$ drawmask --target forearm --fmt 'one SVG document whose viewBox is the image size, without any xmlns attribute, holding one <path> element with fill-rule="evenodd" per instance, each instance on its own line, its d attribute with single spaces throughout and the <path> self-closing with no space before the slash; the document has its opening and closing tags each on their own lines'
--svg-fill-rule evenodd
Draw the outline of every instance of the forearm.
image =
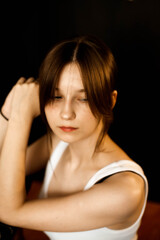
<svg viewBox="0 0 160 240">
<path fill-rule="evenodd" d="M 11 119 L 10 118 L 4 139 L 3 147 L 1 152 L 0 163 L 0 190 L 1 188 L 0 195 L 0 214 L 4 216 L 4 215 L 9 209 L 10 213 L 22 205 L 25 199 L 25 166 L 26 150 L 32 121 L 19 121 Z"/>
<path fill-rule="evenodd" d="M 0 153 L 2 148 L 3 143 L 7 128 L 8 122 L 5 118 L 4 120 L 4 118 L 0 113 Z"/>
</svg>

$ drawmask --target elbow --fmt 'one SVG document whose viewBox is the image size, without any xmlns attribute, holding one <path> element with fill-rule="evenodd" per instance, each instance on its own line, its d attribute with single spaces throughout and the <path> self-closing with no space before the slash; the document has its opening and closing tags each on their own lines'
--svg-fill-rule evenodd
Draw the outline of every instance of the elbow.
<svg viewBox="0 0 160 240">
<path fill-rule="evenodd" d="M 16 226 L 16 220 L 15 222 L 16 212 L 11 211 L 4 209 L 3 210 L 1 206 L 0 208 L 0 222 L 1 222 L 8 225 L 15 226 Z"/>
<path fill-rule="evenodd" d="M 10 219 L 9 221 L 10 215 L 10 213 L 5 211 L 4 208 L 3 210 L 1 206 L 0 209 L 0 222 L 10 225 Z"/>
<path fill-rule="evenodd" d="M 4 212 L 4 211 L 0 206 L 0 222 L 7 224 L 9 224 L 8 220 L 9 214 L 9 213 Z"/>
</svg>

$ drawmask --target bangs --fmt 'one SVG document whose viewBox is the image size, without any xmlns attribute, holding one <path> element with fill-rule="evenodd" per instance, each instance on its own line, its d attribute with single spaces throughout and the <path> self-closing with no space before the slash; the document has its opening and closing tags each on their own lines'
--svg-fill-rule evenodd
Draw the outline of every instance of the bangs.
<svg viewBox="0 0 160 240">
<path fill-rule="evenodd" d="M 60 44 L 52 49 L 48 54 L 45 59 L 41 66 L 39 74 L 40 90 L 40 105 L 42 112 L 41 110 L 42 113 L 43 109 L 49 100 L 54 98 L 55 90 L 58 84 L 61 72 L 65 65 L 72 61 L 73 55 L 74 50 L 76 46 L 75 42 L 67 42 Z"/>
<path fill-rule="evenodd" d="M 85 91 L 86 91 L 89 105 L 92 112 L 94 116 L 99 118 L 99 117 L 103 115 L 103 117 L 109 117 L 112 107 L 112 103 L 111 94 L 114 89 L 113 82 L 111 85 L 112 80 L 110 76 L 112 74 L 105 74 L 109 72 L 107 71 L 109 70 L 106 71 L 106 67 L 110 64 L 111 66 L 112 59 L 112 55 L 108 56 L 110 59 L 107 64 L 104 63 L 104 59 L 95 48 L 96 47 L 90 46 L 86 46 L 86 44 L 81 43 L 77 52 L 77 55 L 76 60 L 79 66 Z"/>
</svg>

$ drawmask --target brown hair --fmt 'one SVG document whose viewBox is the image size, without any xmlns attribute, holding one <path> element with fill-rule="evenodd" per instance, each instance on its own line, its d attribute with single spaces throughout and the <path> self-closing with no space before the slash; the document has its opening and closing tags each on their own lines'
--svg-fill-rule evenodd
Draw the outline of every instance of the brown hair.
<svg viewBox="0 0 160 240">
<path fill-rule="evenodd" d="M 41 115 L 49 128 L 46 118 L 44 108 L 47 103 L 50 99 L 54 97 L 55 92 L 55 88 L 57 87 L 61 72 L 64 66 L 72 62 L 77 63 L 80 69 L 82 77 L 84 88 L 87 94 L 88 103 L 93 114 L 97 118 L 102 120 L 103 124 L 103 128 L 98 140 L 98 146 L 103 139 L 103 138 L 108 131 L 110 125 L 113 119 L 112 106 L 112 92 L 115 88 L 115 84 L 116 64 L 113 56 L 110 50 L 105 43 L 95 37 L 91 36 L 82 36 L 84 37 L 79 37 L 66 41 L 61 42 L 51 49 L 44 60 L 41 66 L 39 74 L 40 92 L 40 101 Z"/>
</svg>

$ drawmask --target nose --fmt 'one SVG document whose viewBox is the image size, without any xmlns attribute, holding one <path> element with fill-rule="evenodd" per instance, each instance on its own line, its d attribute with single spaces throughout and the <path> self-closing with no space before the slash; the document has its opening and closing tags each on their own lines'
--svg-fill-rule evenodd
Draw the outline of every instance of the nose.
<svg viewBox="0 0 160 240">
<path fill-rule="evenodd" d="M 73 109 L 72 103 L 68 101 L 65 101 L 63 104 L 60 115 L 62 116 L 60 117 L 64 120 L 73 120 L 76 116 L 76 115 Z"/>
</svg>

